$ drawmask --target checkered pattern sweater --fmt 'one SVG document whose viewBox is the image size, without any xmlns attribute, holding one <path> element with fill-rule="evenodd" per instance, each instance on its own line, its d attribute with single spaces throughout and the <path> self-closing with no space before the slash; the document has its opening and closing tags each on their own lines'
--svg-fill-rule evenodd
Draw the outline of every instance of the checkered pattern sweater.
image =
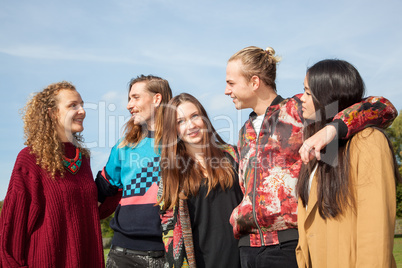
<svg viewBox="0 0 402 268">
<path fill-rule="evenodd" d="M 148 251 L 164 250 L 162 240 L 161 225 L 158 208 L 155 204 L 157 200 L 158 185 L 160 180 L 160 169 L 159 167 L 160 155 L 155 153 L 153 132 L 149 132 L 147 136 L 134 148 L 129 146 L 119 147 L 120 141 L 112 148 L 108 161 L 104 169 L 98 173 L 96 180 L 99 192 L 99 201 L 102 202 L 106 196 L 111 196 L 116 195 L 118 191 L 122 191 L 122 197 L 119 205 L 117 206 L 114 217 L 110 222 L 110 226 L 114 231 L 114 236 L 112 240 L 113 245 L 135 250 Z"/>
<path fill-rule="evenodd" d="M 30 149 L 26 147 L 18 155 L 11 177 L 9 186 L 0 218 L 0 267 L 68 267 L 73 268 L 104 267 L 104 261 L 97 198 L 97 190 L 90 167 L 89 159 L 83 158 L 82 164 L 78 172 L 74 175 L 66 171 L 64 178 L 56 176 L 55 180 L 49 177 L 48 173 L 36 164 L 36 156 L 30 153 Z M 73 158 L 75 154 L 75 147 L 69 143 L 65 143 L 66 157 Z"/>
</svg>

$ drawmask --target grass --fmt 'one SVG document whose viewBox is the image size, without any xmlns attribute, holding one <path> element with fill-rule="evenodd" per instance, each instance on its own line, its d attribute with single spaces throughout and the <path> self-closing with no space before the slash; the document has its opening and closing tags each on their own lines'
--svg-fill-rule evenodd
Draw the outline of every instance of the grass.
<svg viewBox="0 0 402 268">
<path fill-rule="evenodd" d="M 397 266 L 398 267 L 402 267 L 402 237 L 396 237 L 394 240 L 394 247 L 393 254 L 395 258 Z"/>
<path fill-rule="evenodd" d="M 402 268 L 402 237 L 396 237 L 394 240 L 394 247 L 393 254 L 395 258 L 397 266 Z M 105 249 L 104 251 L 105 261 L 106 263 L 107 256 L 109 252 L 109 249 Z"/>
<path fill-rule="evenodd" d="M 107 256 L 110 250 L 111 249 L 104 249 L 104 253 L 105 265 L 106 263 Z"/>
</svg>

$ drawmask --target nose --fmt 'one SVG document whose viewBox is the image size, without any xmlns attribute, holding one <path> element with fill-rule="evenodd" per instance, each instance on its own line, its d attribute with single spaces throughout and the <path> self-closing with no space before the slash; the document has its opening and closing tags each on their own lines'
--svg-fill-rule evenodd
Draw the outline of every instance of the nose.
<svg viewBox="0 0 402 268">
<path fill-rule="evenodd" d="M 79 114 L 83 114 L 85 117 L 86 112 L 83 106 L 80 106 L 78 112 Z"/>
<path fill-rule="evenodd" d="M 129 101 L 126 108 L 129 110 L 131 110 L 133 107 L 132 101 L 130 99 Z"/>
<path fill-rule="evenodd" d="M 187 128 L 190 129 L 194 128 L 195 126 L 194 121 L 193 123 L 193 119 L 191 119 L 187 121 Z"/>
<path fill-rule="evenodd" d="M 224 94 L 227 95 L 229 95 L 233 92 L 228 88 L 230 87 L 226 86 Z"/>
<path fill-rule="evenodd" d="M 305 100 L 306 93 L 304 92 L 300 99 L 304 104 Z"/>
<path fill-rule="evenodd" d="M 78 109 L 78 113 L 80 116 L 81 114 L 84 119 L 86 115 L 86 112 L 84 108 L 85 107 L 81 105 Z"/>
</svg>

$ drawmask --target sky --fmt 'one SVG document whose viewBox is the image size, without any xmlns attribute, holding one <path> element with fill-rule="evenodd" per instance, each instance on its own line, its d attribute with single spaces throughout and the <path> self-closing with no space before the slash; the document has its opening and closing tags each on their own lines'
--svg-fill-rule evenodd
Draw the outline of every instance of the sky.
<svg viewBox="0 0 402 268">
<path fill-rule="evenodd" d="M 122 127 L 129 117 L 126 107 L 129 80 L 141 74 L 152 74 L 168 79 L 174 95 L 184 92 L 190 93 L 201 101 L 215 127 L 226 141 L 233 144 L 237 142 L 239 130 L 248 117 L 250 110 L 237 111 L 229 97 L 224 95 L 227 60 L 237 51 L 247 46 L 272 47 L 282 59 L 277 68 L 277 91 L 284 98 L 303 92 L 303 84 L 306 68 L 323 59 L 336 58 L 348 61 L 358 69 L 365 82 L 367 96 L 383 96 L 390 100 L 398 110 L 402 110 L 402 15 L 402 0 L 373 1 L 369 0 L 311 1 L 286 0 L 280 1 L 247 1 L 227 0 L 217 1 L 113 0 L 62 1 L 46 0 L 0 0 L 0 111 L 3 118 L 0 127 L 0 200 L 4 199 L 15 160 L 19 152 L 24 146 L 24 138 L 21 111 L 32 93 L 40 91 L 49 84 L 65 80 L 73 83 L 84 100 L 87 114 L 83 134 L 87 146 L 91 151 L 91 165 L 94 175 L 106 164 L 111 148 L 122 134 Z"/>
</svg>

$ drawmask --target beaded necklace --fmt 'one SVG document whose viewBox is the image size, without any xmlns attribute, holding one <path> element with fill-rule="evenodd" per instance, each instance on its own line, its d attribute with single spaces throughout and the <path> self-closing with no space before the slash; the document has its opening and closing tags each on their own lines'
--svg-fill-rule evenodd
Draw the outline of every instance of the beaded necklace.
<svg viewBox="0 0 402 268">
<path fill-rule="evenodd" d="M 74 175 L 77 173 L 82 163 L 82 155 L 79 148 L 76 148 L 76 153 L 75 158 L 71 159 L 68 158 L 64 156 L 62 157 L 64 158 L 63 163 L 64 167 L 71 173 Z"/>
</svg>

